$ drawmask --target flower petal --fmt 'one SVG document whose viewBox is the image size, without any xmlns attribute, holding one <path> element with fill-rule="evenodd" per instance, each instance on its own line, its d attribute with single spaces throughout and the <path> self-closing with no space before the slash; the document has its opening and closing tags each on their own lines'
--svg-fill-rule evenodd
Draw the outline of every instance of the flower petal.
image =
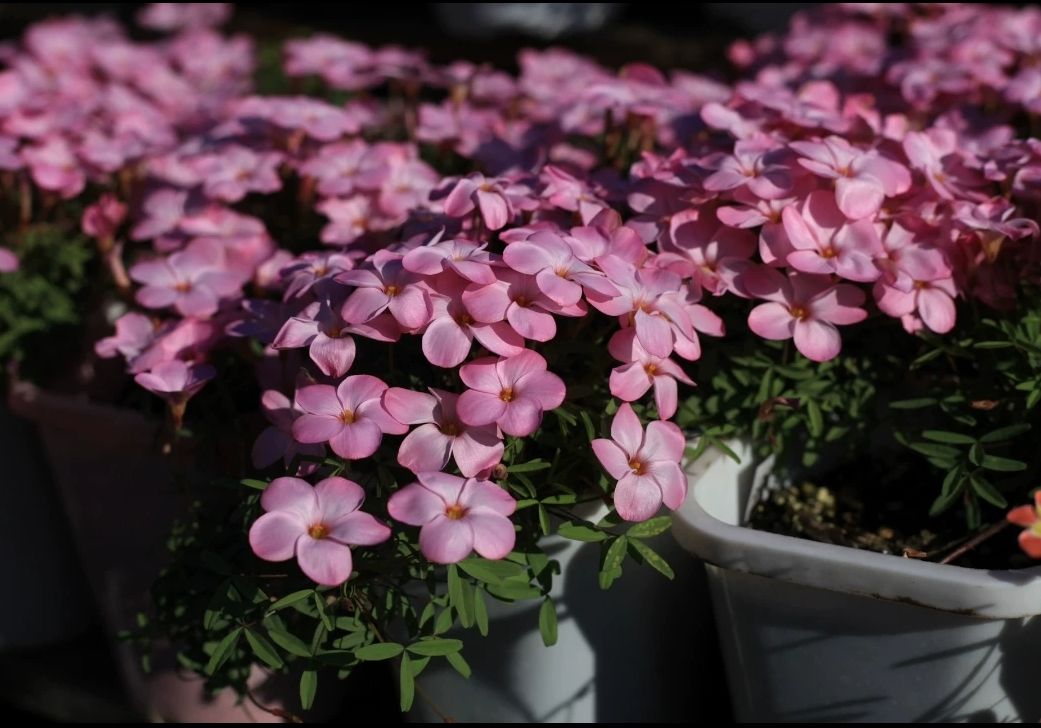
<svg viewBox="0 0 1041 728">
<path fill-rule="evenodd" d="M 388 500 L 387 509 L 392 518 L 403 523 L 415 526 L 421 526 L 427 523 L 437 516 L 442 515 L 446 507 L 444 500 L 432 491 L 419 483 L 413 483 L 393 493 Z"/>
<path fill-rule="evenodd" d="M 353 567 L 350 548 L 332 539 L 315 539 L 305 535 L 297 544 L 297 558 L 300 568 L 307 577 L 319 584 L 330 586 L 340 585 L 349 578 Z"/>
<path fill-rule="evenodd" d="M 329 439 L 329 445 L 334 452 L 341 457 L 350 460 L 362 459 L 370 456 L 378 449 L 382 436 L 382 431 L 376 423 L 368 419 L 361 419 L 350 424 L 343 424 L 341 431 Z"/>
<path fill-rule="evenodd" d="M 516 533 L 512 522 L 504 516 L 493 513 L 469 513 L 464 520 L 471 526 L 473 533 L 473 547 L 479 555 L 487 559 L 496 560 L 504 558 L 513 550 L 516 539 Z"/>
<path fill-rule="evenodd" d="M 644 521 L 655 515 L 661 507 L 662 501 L 662 493 L 660 488 L 654 480 L 647 476 L 638 476 L 630 472 L 619 481 L 614 492 L 614 502 L 617 512 L 625 521 Z"/>
<path fill-rule="evenodd" d="M 261 516 L 251 527 L 249 533 L 249 542 L 252 549 L 259 558 L 269 561 L 284 561 L 292 558 L 295 552 L 296 542 L 306 533 L 306 525 L 296 516 L 284 511 L 272 511 Z"/>
<path fill-rule="evenodd" d="M 442 564 L 456 563 L 466 558 L 472 552 L 474 543 L 474 533 L 467 519 L 453 520 L 441 515 L 422 527 L 419 539 L 421 552 L 432 562 Z"/>
</svg>

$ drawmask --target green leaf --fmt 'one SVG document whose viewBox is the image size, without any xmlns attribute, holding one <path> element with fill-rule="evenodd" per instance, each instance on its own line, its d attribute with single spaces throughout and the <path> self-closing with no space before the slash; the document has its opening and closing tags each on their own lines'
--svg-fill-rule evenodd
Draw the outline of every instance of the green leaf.
<svg viewBox="0 0 1041 728">
<path fill-rule="evenodd" d="M 1032 426 L 1028 423 L 1021 423 L 994 430 L 980 437 L 980 442 L 988 444 L 1001 442 L 1009 440 L 1030 430 Z"/>
<path fill-rule="evenodd" d="M 646 538 L 655 536 L 665 532 L 671 527 L 671 517 L 666 515 L 650 519 L 634 525 L 628 530 L 626 535 L 631 538 Z"/>
<path fill-rule="evenodd" d="M 557 618 L 555 607 L 552 600 L 547 597 L 543 602 L 540 608 L 539 615 L 539 628 L 544 643 L 547 647 L 555 645 L 558 639 Z"/>
<path fill-rule="evenodd" d="M 658 554 L 645 543 L 641 541 L 635 540 L 630 542 L 630 544 L 650 566 L 669 579 L 672 580 L 675 576 L 674 572 L 665 559 Z"/>
<path fill-rule="evenodd" d="M 1001 493 L 987 480 L 977 475 L 972 475 L 969 480 L 973 491 L 981 498 L 991 504 L 999 508 L 1006 508 L 1008 503 Z"/>
<path fill-rule="evenodd" d="M 448 566 L 448 579 L 449 599 L 452 606 L 456 611 L 459 616 L 460 622 L 464 627 L 469 628 L 473 623 L 473 616 L 468 607 L 467 601 L 465 597 L 465 593 L 469 586 L 461 577 L 455 564 Z"/>
<path fill-rule="evenodd" d="M 952 488 L 950 492 L 941 494 L 933 503 L 930 508 L 929 513 L 929 517 L 935 517 L 947 511 L 950 507 L 956 503 L 964 488 L 965 478 L 962 478 L 957 481 L 956 487 Z"/>
<path fill-rule="evenodd" d="M 537 510 L 541 535 L 548 536 L 551 530 L 551 525 L 548 512 L 543 504 L 540 503 Z"/>
<path fill-rule="evenodd" d="M 237 643 L 243 631 L 243 627 L 238 627 L 229 633 L 218 643 L 204 669 L 206 674 L 212 676 L 228 658 L 231 652 Z"/>
<path fill-rule="evenodd" d="M 588 412 L 584 409 L 579 412 L 588 438 L 591 441 L 596 438 L 596 429 Z"/>
<path fill-rule="evenodd" d="M 561 525 L 558 529 L 557 533 L 561 536 L 568 539 L 584 542 L 598 542 L 606 540 L 611 535 L 595 528 L 584 524 L 570 522 Z"/>
<path fill-rule="evenodd" d="M 407 653 L 402 658 L 399 671 L 400 699 L 400 711 L 407 712 L 412 706 L 415 694 L 415 681 L 411 659 Z"/>
<path fill-rule="evenodd" d="M 985 455 L 980 464 L 983 468 L 990 470 L 1004 472 L 1017 472 L 1027 469 L 1027 464 L 1018 460 L 990 455 Z"/>
<path fill-rule="evenodd" d="M 463 644 L 461 640 L 455 639 L 435 638 L 433 639 L 426 639 L 410 644 L 407 648 L 408 651 L 416 655 L 425 656 L 442 656 L 457 652 L 462 649 Z"/>
<path fill-rule="evenodd" d="M 317 690 L 318 676 L 317 671 L 313 670 L 307 670 L 302 673 L 299 685 L 299 689 L 301 705 L 304 710 L 309 710 L 313 704 Z"/>
<path fill-rule="evenodd" d="M 300 639 L 286 631 L 270 627 L 267 628 L 268 635 L 273 642 L 284 649 L 291 654 L 300 657 L 310 657 L 312 653 L 309 647 Z"/>
<path fill-rule="evenodd" d="M 971 463 L 978 466 L 982 464 L 982 460 L 986 455 L 983 445 L 977 442 L 970 448 L 968 456 Z"/>
<path fill-rule="evenodd" d="M 254 654 L 265 663 L 274 669 L 279 669 L 283 667 L 285 663 L 279 655 L 277 651 L 267 638 L 251 629 L 245 628 L 245 634 L 246 638 Z"/>
<path fill-rule="evenodd" d="M 914 399 L 910 399 L 891 402 L 889 406 L 894 409 L 919 409 L 937 404 L 937 400 L 934 398 L 916 398 Z"/>
<path fill-rule="evenodd" d="M 508 471 L 510 473 L 524 473 L 538 471 L 550 468 L 551 464 L 539 459 L 528 461 L 529 462 L 509 466 Z"/>
<path fill-rule="evenodd" d="M 629 540 L 624 536 L 618 536 L 611 544 L 608 548 L 604 557 L 604 562 L 600 572 L 600 584 L 602 589 L 607 589 L 622 572 L 621 565 L 625 557 L 626 550 Z"/>
<path fill-rule="evenodd" d="M 487 636 L 489 631 L 489 622 L 487 608 L 483 595 L 483 590 L 479 589 L 474 589 L 474 613 L 475 623 L 479 631 L 482 636 Z"/>
<path fill-rule="evenodd" d="M 490 584 L 486 586 L 487 592 L 497 598 L 508 601 L 517 601 L 537 598 L 543 595 L 541 590 L 526 583 L 521 583 L 514 581 L 505 581 L 497 585 Z"/>
<path fill-rule="evenodd" d="M 255 479 L 244 479 L 239 482 L 244 486 L 261 491 L 265 491 L 269 484 L 269 482 Z"/>
<path fill-rule="evenodd" d="M 356 658 L 363 661 L 380 661 L 390 659 L 399 655 L 403 652 L 404 648 L 401 644 L 395 643 L 373 643 L 353 650 Z"/>
<path fill-rule="evenodd" d="M 473 672 L 461 653 L 457 652 L 448 654 L 445 657 L 448 662 L 459 674 L 465 678 L 469 678 Z"/>
<path fill-rule="evenodd" d="M 810 434 L 814 437 L 819 437 L 823 432 L 824 425 L 822 412 L 816 401 L 811 398 L 806 401 L 809 429 Z"/>
<path fill-rule="evenodd" d="M 292 593 L 274 602 L 268 609 L 266 614 L 270 615 L 286 607 L 290 606 L 307 598 L 315 591 L 312 589 L 304 589 Z"/>
<path fill-rule="evenodd" d="M 445 608 L 438 616 L 435 622 L 434 634 L 441 634 L 449 630 L 452 626 L 454 621 L 451 609 Z"/>
<path fill-rule="evenodd" d="M 321 595 L 316 590 L 314 593 L 314 601 L 317 612 L 323 624 L 328 631 L 332 632 L 335 628 L 333 620 L 327 612 L 325 602 Z"/>
<path fill-rule="evenodd" d="M 927 439 L 937 442 L 952 444 L 971 445 L 976 442 L 975 438 L 960 433 L 944 431 L 930 430 L 926 430 L 921 435 Z"/>
<path fill-rule="evenodd" d="M 524 566 L 510 561 L 502 560 L 493 561 L 481 558 L 470 558 L 458 563 L 458 567 L 474 578 L 485 583 L 498 584 L 506 579 L 524 574 L 527 570 Z"/>
<path fill-rule="evenodd" d="M 945 459 L 957 459 L 960 455 L 960 451 L 950 446 L 930 443 L 917 442 L 911 443 L 910 448 L 915 451 L 930 457 Z"/>
</svg>

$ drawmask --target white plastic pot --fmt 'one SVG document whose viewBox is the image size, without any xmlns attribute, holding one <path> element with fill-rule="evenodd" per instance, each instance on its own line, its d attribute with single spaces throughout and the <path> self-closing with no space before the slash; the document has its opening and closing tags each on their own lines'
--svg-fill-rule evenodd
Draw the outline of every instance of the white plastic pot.
<svg viewBox="0 0 1041 728">
<path fill-rule="evenodd" d="M 1014 571 L 987 571 L 922 562 L 799 539 L 741 527 L 751 492 L 765 481 L 766 467 L 752 463 L 748 449 L 740 449 L 742 465 L 719 455 L 692 484 L 691 494 L 675 518 L 673 533 L 687 549 L 705 561 L 736 718 L 741 721 L 774 722 L 861 721 L 1037 721 L 1041 716 L 1041 690 L 1036 676 L 1041 645 L 1041 567 Z"/>
<path fill-rule="evenodd" d="M 552 557 L 560 562 L 562 573 L 556 577 L 552 594 L 558 610 L 558 643 L 545 648 L 538 627 L 539 602 L 508 604 L 489 599 L 490 629 L 485 639 L 472 630 L 457 635 L 465 641 L 463 653 L 474 673 L 466 680 L 441 660 L 434 660 L 417 680 L 443 713 L 457 722 L 650 722 L 683 721 L 695 714 L 727 717 L 721 671 L 703 570 L 666 535 L 649 542 L 672 565 L 677 577 L 671 582 L 649 567 L 628 562 L 622 577 L 604 592 L 597 583 L 600 546 L 550 537 L 545 544 Z M 440 716 L 418 696 L 410 720 L 439 723 Z"/>
</svg>

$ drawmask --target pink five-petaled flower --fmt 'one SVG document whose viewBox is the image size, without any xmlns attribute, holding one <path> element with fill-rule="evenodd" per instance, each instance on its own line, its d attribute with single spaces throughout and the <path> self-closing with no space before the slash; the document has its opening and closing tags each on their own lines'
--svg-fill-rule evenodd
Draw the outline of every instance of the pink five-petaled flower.
<svg viewBox="0 0 1041 728">
<path fill-rule="evenodd" d="M 612 356 L 625 364 L 612 370 L 609 380 L 611 394 L 626 402 L 638 401 L 653 385 L 655 401 L 660 419 L 670 419 L 675 413 L 678 405 L 677 380 L 689 385 L 695 384 L 673 359 L 656 357 L 648 353 L 637 339 L 635 331 L 632 327 L 615 332 L 608 344 L 608 349 Z"/>
<path fill-rule="evenodd" d="M 389 514 L 400 522 L 421 527 L 419 542 L 422 553 L 433 563 L 449 564 L 461 561 L 474 550 L 484 558 L 496 560 L 504 558 L 513 550 L 516 536 L 513 525 L 508 517 L 516 510 L 516 502 L 510 494 L 490 481 L 471 478 L 467 479 L 439 472 L 418 473 L 418 480 L 391 495 L 387 505 Z"/>
<path fill-rule="evenodd" d="M 306 386 L 297 390 L 296 399 L 298 408 L 304 413 L 292 425 L 293 438 L 302 443 L 315 443 L 328 442 L 333 451 L 342 458 L 353 460 L 369 457 L 377 450 L 384 434 L 404 434 L 409 428 L 392 417 L 383 407 L 381 398 L 388 385 L 375 377 L 367 375 L 354 375 L 346 378 L 335 388 L 330 385 L 321 384 Z"/>
<path fill-rule="evenodd" d="M 223 252 L 219 244 L 208 244 L 209 240 L 199 239 L 197 243 L 168 257 L 139 262 L 130 269 L 129 274 L 133 280 L 144 285 L 136 293 L 137 302 L 148 308 L 164 308 L 171 305 L 183 316 L 206 318 L 217 312 L 221 299 L 240 291 L 241 279 L 224 268 Z"/>
<path fill-rule="evenodd" d="M 317 444 L 302 444 L 295 441 L 292 436 L 292 424 L 302 414 L 284 393 L 276 390 L 266 390 L 261 396 L 261 406 L 271 425 L 262 432 L 254 443 L 251 453 L 251 461 L 255 468 L 267 468 L 277 461 L 282 458 L 287 468 L 298 454 L 319 458 L 325 454 L 324 446 Z M 298 474 L 309 474 L 317 468 L 316 462 L 302 461 L 297 468 Z"/>
<path fill-rule="evenodd" d="M 427 291 L 419 285 L 423 277 L 403 268 L 401 256 L 381 249 L 371 257 L 372 269 L 356 269 L 345 271 L 337 276 L 336 281 L 356 287 L 355 291 L 349 296 L 341 309 L 341 316 L 350 323 L 365 323 L 387 310 L 405 330 L 418 330 L 430 321 L 431 313 L 431 303 Z"/>
<path fill-rule="evenodd" d="M 289 349 L 308 346 L 310 358 L 326 376 L 341 377 L 349 370 L 355 359 L 356 347 L 350 328 L 327 300 L 311 302 L 299 315 L 287 319 L 275 337 L 272 346 L 276 349 Z"/>
<path fill-rule="evenodd" d="M 527 350 L 507 358 L 484 357 L 461 367 L 459 376 L 469 389 L 461 395 L 457 403 L 458 414 L 464 423 L 475 426 L 497 423 L 503 432 L 509 435 L 520 437 L 529 435 L 539 427 L 543 411 L 555 409 L 563 402 L 566 391 L 564 383 L 558 376 L 547 371 L 547 361 L 536 352 Z"/>
<path fill-rule="evenodd" d="M 613 419 L 611 429 L 611 440 L 601 438 L 592 441 L 593 451 L 607 472 L 618 481 L 613 497 L 617 513 L 626 521 L 643 521 L 653 516 L 660 508 L 663 502 L 671 509 L 679 508 L 686 496 L 687 484 L 679 464 L 685 447 L 685 440 L 679 428 L 673 423 L 662 420 L 651 422 L 645 431 L 629 403 L 623 403 Z"/>
<path fill-rule="evenodd" d="M 495 179 L 488 179 L 476 172 L 459 180 L 445 199 L 444 206 L 445 213 L 451 217 L 464 217 L 478 208 L 487 228 L 494 231 L 502 228 L 510 221 L 514 214 L 514 207 L 503 183 Z"/>
<path fill-rule="evenodd" d="M 783 224 L 794 251 L 787 254 L 787 263 L 797 270 L 807 273 L 824 274 L 833 273 L 852 281 L 875 281 L 881 274 L 873 259 L 882 252 L 879 234 L 870 220 L 849 221 L 838 207 L 833 196 L 824 190 L 810 193 L 798 210 L 787 206 L 782 213 Z"/>
<path fill-rule="evenodd" d="M 575 305 L 581 299 L 584 286 L 606 297 L 618 295 L 617 290 L 604 275 L 578 259 L 569 245 L 556 234 L 548 231 L 533 233 L 530 238 L 509 244 L 503 254 L 504 262 L 515 271 L 534 276 L 538 289 L 556 303 L 563 306 Z"/>
<path fill-rule="evenodd" d="M 1041 489 L 1034 494 L 1035 505 L 1023 505 L 1013 509 L 1007 514 L 1007 520 L 1013 524 L 1023 527 L 1025 530 L 1020 533 L 1018 540 L 1020 547 L 1032 558 L 1041 559 Z"/>
<path fill-rule="evenodd" d="M 395 419 L 405 424 L 420 425 L 402 441 L 398 455 L 398 463 L 416 473 L 442 470 L 453 455 L 457 466 L 464 476 L 470 477 L 500 462 L 504 448 L 495 425 L 469 426 L 461 422 L 456 412 L 458 395 L 432 388 L 430 394 L 399 388 L 390 388 L 383 395 L 383 406 Z"/>
<path fill-rule="evenodd" d="M 323 480 L 313 487 L 304 480 L 292 477 L 277 478 L 270 483 L 261 496 L 261 504 L 266 512 L 252 526 L 249 533 L 249 542 L 255 554 L 262 559 L 275 562 L 286 561 L 295 557 L 303 573 L 318 584 L 336 586 L 348 580 L 353 569 L 351 546 L 370 546 L 384 542 L 391 536 L 391 530 L 370 514 L 359 510 L 365 495 L 361 486 L 347 479 L 333 476 Z"/>
<path fill-rule="evenodd" d="M 749 314 L 748 325 L 753 332 L 768 340 L 785 340 L 794 337 L 796 349 L 809 359 L 820 362 L 834 358 L 841 350 L 841 338 L 835 325 L 851 325 L 867 318 L 867 312 L 860 307 L 865 299 L 862 289 L 846 284 L 834 285 L 829 277 L 793 273 L 786 279 L 774 269 L 762 267 L 742 276 L 742 283 L 752 296 L 770 301 L 754 308 Z"/>
<path fill-rule="evenodd" d="M 166 400 L 169 406 L 176 430 L 180 428 L 188 400 L 197 393 L 211 379 L 215 378 L 216 372 L 211 365 L 203 363 L 188 363 L 177 358 L 159 363 L 149 371 L 138 373 L 135 377 L 136 383 Z"/>
<path fill-rule="evenodd" d="M 877 213 L 885 199 L 905 192 L 911 187 L 911 175 L 906 167 L 883 156 L 874 150 L 860 150 L 841 137 L 831 136 L 818 142 L 810 141 L 797 141 L 789 144 L 800 156 L 799 163 L 815 175 L 834 180 L 837 206 L 850 219 L 858 220 Z"/>
</svg>

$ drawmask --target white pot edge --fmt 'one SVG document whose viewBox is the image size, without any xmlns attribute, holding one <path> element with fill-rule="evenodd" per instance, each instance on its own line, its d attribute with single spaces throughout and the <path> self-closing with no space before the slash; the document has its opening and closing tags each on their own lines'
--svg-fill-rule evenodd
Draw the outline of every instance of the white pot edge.
<svg viewBox="0 0 1041 728">
<path fill-rule="evenodd" d="M 682 547 L 709 563 L 719 567 L 818 588 L 901 602 L 986 619 L 1011 619 L 1031 617 L 1041 613 L 1041 566 L 1018 570 L 980 570 L 951 565 L 940 565 L 749 529 L 738 525 L 753 482 L 765 475 L 763 464 L 754 462 L 748 445 L 734 448 L 742 460 L 740 464 L 718 452 L 706 454 L 688 469 L 688 498 L 675 513 L 672 531 Z"/>
</svg>

